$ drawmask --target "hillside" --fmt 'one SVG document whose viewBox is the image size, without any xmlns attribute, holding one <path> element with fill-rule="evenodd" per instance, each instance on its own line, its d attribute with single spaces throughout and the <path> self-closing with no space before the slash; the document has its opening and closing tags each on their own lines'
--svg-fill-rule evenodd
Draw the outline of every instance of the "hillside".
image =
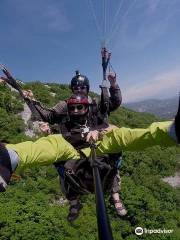
<svg viewBox="0 0 180 240">
<path fill-rule="evenodd" d="M 124 104 L 124 106 L 135 111 L 140 112 L 146 112 L 151 113 L 158 117 L 166 119 L 170 119 L 174 118 L 178 104 L 178 97 L 175 97 L 175 98 L 159 100 L 155 99 L 151 99 L 137 102 Z"/>
<path fill-rule="evenodd" d="M 36 167 L 17 172 L 22 179 L 18 180 L 14 179 L 8 189 L 5 193 L 0 194 L 0 240 L 11 240 L 15 239 L 20 240 L 37 240 L 41 239 L 50 240 L 70 240 L 74 239 L 87 240 L 93 240 L 97 239 L 95 200 L 94 195 L 83 196 L 82 201 L 84 206 L 78 220 L 73 224 L 69 224 L 66 219 L 68 208 L 68 204 L 62 200 L 60 205 L 59 201 L 63 196 L 60 190 L 58 176 L 54 167 Z M 134 229 L 139 226 L 149 229 L 172 229 L 175 231 L 170 235 L 160 235 L 156 234 L 155 238 L 149 234 L 144 239 L 169 240 L 177 240 L 179 236 L 179 232 L 178 228 L 179 224 L 179 194 L 180 192 L 178 188 L 172 188 L 169 184 L 162 181 L 163 177 L 172 175 L 177 171 L 178 165 L 179 148 L 175 147 L 167 148 L 154 147 L 140 152 L 125 152 L 120 172 L 122 179 L 122 185 L 121 196 L 128 211 L 128 217 L 124 219 L 120 219 L 116 217 L 114 209 L 108 204 L 108 194 L 106 194 L 106 199 L 110 221 L 112 226 L 113 234 L 115 240 L 135 240 L 140 239 L 134 233 Z M 12 91 L 6 86 L 0 85 L 0 139 L 7 142 L 17 142 L 32 139 L 24 134 L 27 127 L 24 123 L 20 114 L 23 110 L 23 103 L 16 92 Z M 51 106 L 55 105 L 59 100 L 66 98 L 71 94 L 67 85 L 51 84 L 43 84 L 39 82 L 33 82 L 22 85 L 26 89 L 32 89 L 36 97 L 46 105 Z M 143 113 L 139 113 L 122 107 L 111 115 L 110 119 L 111 123 L 121 126 L 134 127 L 146 127 L 151 123 L 158 119 L 151 114 Z M 91 95 L 97 95 L 91 92 Z"/>
</svg>

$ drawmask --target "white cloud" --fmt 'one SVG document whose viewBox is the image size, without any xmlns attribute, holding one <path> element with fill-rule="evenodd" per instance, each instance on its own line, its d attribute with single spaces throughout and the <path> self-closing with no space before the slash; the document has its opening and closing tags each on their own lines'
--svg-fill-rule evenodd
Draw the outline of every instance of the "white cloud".
<svg viewBox="0 0 180 240">
<path fill-rule="evenodd" d="M 117 45 L 119 45 L 119 41 L 123 42 L 122 43 L 127 49 L 140 50 L 145 48 L 168 32 L 174 24 L 174 20 L 178 15 L 177 10 L 179 7 L 179 3 L 174 1 L 148 0 L 147 2 L 141 1 L 137 1 L 136 4 L 126 18 L 121 22 L 119 36 L 115 39 L 117 39 Z"/>
<path fill-rule="evenodd" d="M 154 14 L 156 11 L 159 4 L 161 0 L 148 0 L 148 6 L 149 4 L 148 10 L 150 14 Z"/>
<path fill-rule="evenodd" d="M 70 29 L 71 25 L 68 19 L 66 13 L 65 15 L 65 11 L 62 7 L 53 5 L 51 4 L 52 5 L 47 5 L 44 12 L 44 18 L 47 22 L 48 23 L 48 27 L 52 29 L 52 30 L 63 31 L 68 31 Z"/>
<path fill-rule="evenodd" d="M 71 25 L 66 12 L 65 7 L 61 1 L 57 1 L 45 0 L 47 1 L 41 0 L 36 1 L 34 0 L 29 1 L 19 0 L 14 0 L 10 6 L 11 10 L 14 9 L 15 11 L 15 16 L 18 20 L 15 21 L 17 30 L 30 31 L 32 34 L 34 30 L 35 31 L 40 33 L 43 32 L 47 32 L 47 30 L 56 31 L 56 32 L 67 31 L 71 28 Z"/>
<path fill-rule="evenodd" d="M 123 90 L 123 96 L 124 102 L 129 102 L 136 101 L 149 98 L 155 98 L 159 97 L 160 98 L 167 97 L 172 94 L 176 95 L 180 90 L 180 70 L 170 70 L 170 71 L 163 73 L 158 74 L 152 77 L 152 79 L 145 81 L 147 82 L 142 82 L 138 84 L 136 84 L 128 88 Z"/>
</svg>

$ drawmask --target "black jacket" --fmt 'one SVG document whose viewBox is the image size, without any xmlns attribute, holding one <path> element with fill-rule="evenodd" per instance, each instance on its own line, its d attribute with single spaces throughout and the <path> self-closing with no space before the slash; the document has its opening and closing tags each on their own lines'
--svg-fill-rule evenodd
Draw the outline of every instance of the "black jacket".
<svg viewBox="0 0 180 240">
<path fill-rule="evenodd" d="M 42 105 L 40 102 L 36 101 L 33 100 L 32 103 L 34 107 L 34 108 L 40 115 L 43 121 L 47 122 L 51 124 L 58 124 L 63 122 L 66 121 L 67 115 L 67 105 L 66 101 L 61 101 L 53 107 L 52 108 L 48 108 Z M 109 90 L 110 94 L 109 101 L 109 112 L 116 110 L 121 104 L 122 100 L 121 91 L 118 85 L 117 85 L 114 87 L 111 86 Z M 98 103 L 99 108 L 98 106 L 99 116 L 102 111 L 101 106 L 102 106 L 102 102 L 100 100 L 100 103 Z"/>
</svg>

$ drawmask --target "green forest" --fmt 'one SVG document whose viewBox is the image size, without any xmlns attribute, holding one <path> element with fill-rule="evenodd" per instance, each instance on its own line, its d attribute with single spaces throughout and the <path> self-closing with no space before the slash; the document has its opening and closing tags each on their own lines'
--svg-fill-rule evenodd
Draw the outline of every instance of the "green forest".
<svg viewBox="0 0 180 240">
<path fill-rule="evenodd" d="M 180 196 L 180 190 L 171 186 L 163 181 L 163 177 L 174 175 L 179 169 L 178 160 L 180 157 L 180 149 L 177 147 L 163 148 L 157 146 L 140 152 L 124 152 L 120 173 L 122 180 L 122 188 L 120 192 L 121 196 L 128 211 L 128 216 L 123 219 L 117 218 L 114 208 L 110 206 L 107 193 L 105 198 L 114 238 L 115 240 L 119 240 L 123 239 L 128 240 L 145 239 L 166 240 L 176 240 L 180 239 L 180 216 L 179 212 Z M 9 187 L 6 192 L 0 194 L 0 240 L 37 240 L 41 239 L 46 240 L 93 240 L 98 239 L 96 220 L 95 195 L 88 195 L 82 197 L 83 208 L 79 217 L 73 224 L 68 223 L 66 219 L 69 207 L 67 202 L 59 203 L 63 196 L 60 189 L 58 175 L 53 165 L 49 167 L 36 167 L 22 170 L 17 173 L 20 178 L 12 179 Z M 0 86 L 0 141 L 15 143 L 32 139 L 25 135 L 26 126 L 20 115 L 23 110 L 23 101 L 17 92 L 13 91 L 7 86 L 1 83 Z M 30 82 L 22 85 L 24 89 L 32 89 L 35 97 L 48 107 L 55 105 L 60 100 L 67 99 L 70 95 L 69 86 L 52 83 L 48 83 L 45 85 L 40 82 Z M 161 121 L 151 114 L 143 113 L 138 113 L 120 106 L 118 110 L 111 114 L 109 121 L 115 125 L 135 128 L 138 127 L 143 128 L 155 121 Z M 135 235 L 134 231 L 137 226 L 149 229 L 173 229 L 173 234 L 144 234 L 140 236 Z M 89 93 L 93 96 L 98 97 L 96 93 Z"/>
</svg>

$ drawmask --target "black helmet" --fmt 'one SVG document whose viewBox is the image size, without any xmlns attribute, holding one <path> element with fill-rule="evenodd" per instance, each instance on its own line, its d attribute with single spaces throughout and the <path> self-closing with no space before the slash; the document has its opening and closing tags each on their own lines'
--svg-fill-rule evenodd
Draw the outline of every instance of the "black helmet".
<svg viewBox="0 0 180 240">
<path fill-rule="evenodd" d="M 83 86 L 87 88 L 87 92 L 89 92 L 89 86 L 90 88 L 89 84 L 89 80 L 88 79 L 85 75 L 81 75 L 79 71 L 77 69 L 76 74 L 72 79 L 71 82 L 71 89 L 72 91 L 74 87 Z"/>
</svg>

